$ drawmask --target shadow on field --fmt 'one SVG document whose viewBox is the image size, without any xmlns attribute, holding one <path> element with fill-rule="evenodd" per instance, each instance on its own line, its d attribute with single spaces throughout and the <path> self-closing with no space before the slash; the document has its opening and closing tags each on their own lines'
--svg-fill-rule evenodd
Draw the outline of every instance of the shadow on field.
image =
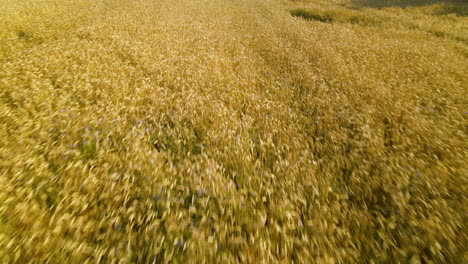
<svg viewBox="0 0 468 264">
<path fill-rule="evenodd" d="M 376 8 L 378 9 L 390 7 L 399 7 L 403 8 L 412 7 L 420 7 L 428 5 L 441 4 L 443 5 L 443 9 L 435 12 L 434 15 L 443 15 L 454 14 L 460 16 L 468 16 L 468 2 L 465 0 L 382 0 L 353 0 L 351 3 L 351 7 L 356 8 Z"/>
</svg>

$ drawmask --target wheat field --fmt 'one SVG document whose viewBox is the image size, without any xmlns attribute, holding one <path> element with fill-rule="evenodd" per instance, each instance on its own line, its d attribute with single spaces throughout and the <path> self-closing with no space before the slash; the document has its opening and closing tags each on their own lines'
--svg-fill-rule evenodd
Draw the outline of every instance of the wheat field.
<svg viewBox="0 0 468 264">
<path fill-rule="evenodd" d="M 5 263 L 460 263 L 467 261 L 468 91 L 468 5 L 467 1 L 405 0 L 302 0 L 0 0 L 0 262 Z"/>
</svg>

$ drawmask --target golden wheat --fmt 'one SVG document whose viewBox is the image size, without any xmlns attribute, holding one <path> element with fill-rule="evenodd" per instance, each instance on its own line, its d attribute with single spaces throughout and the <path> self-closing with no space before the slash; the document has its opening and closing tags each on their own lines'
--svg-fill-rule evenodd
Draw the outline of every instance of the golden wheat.
<svg viewBox="0 0 468 264">
<path fill-rule="evenodd" d="M 467 4 L 460 1 L 370 1 L 358 0 L 308 1 L 110 0 L 0 0 L 0 260 L 4 263 L 86 263 L 221 262 L 270 263 L 282 261 L 304 263 L 438 263 L 443 262 L 462 263 L 466 258 L 467 185 L 468 33 Z"/>
</svg>

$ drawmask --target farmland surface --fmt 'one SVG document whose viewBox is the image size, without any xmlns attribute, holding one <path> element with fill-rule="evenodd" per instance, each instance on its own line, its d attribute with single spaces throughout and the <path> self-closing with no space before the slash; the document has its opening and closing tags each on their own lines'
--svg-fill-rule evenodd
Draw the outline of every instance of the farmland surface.
<svg viewBox="0 0 468 264">
<path fill-rule="evenodd" d="M 0 0 L 0 263 L 266 263 L 462 263 L 467 260 L 468 126 L 468 4 L 464 1 L 408 0 L 319 0 L 313 1 L 261 0 Z"/>
</svg>

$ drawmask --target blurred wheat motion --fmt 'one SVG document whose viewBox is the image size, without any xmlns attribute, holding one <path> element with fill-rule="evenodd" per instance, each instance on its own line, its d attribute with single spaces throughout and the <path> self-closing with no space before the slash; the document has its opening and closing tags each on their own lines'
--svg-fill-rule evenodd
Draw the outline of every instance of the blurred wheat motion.
<svg viewBox="0 0 468 264">
<path fill-rule="evenodd" d="M 0 263 L 273 263 L 282 261 L 300 263 L 462 263 L 467 260 L 468 89 L 468 22 L 466 1 L 266 0 L 0 0 Z"/>
</svg>

